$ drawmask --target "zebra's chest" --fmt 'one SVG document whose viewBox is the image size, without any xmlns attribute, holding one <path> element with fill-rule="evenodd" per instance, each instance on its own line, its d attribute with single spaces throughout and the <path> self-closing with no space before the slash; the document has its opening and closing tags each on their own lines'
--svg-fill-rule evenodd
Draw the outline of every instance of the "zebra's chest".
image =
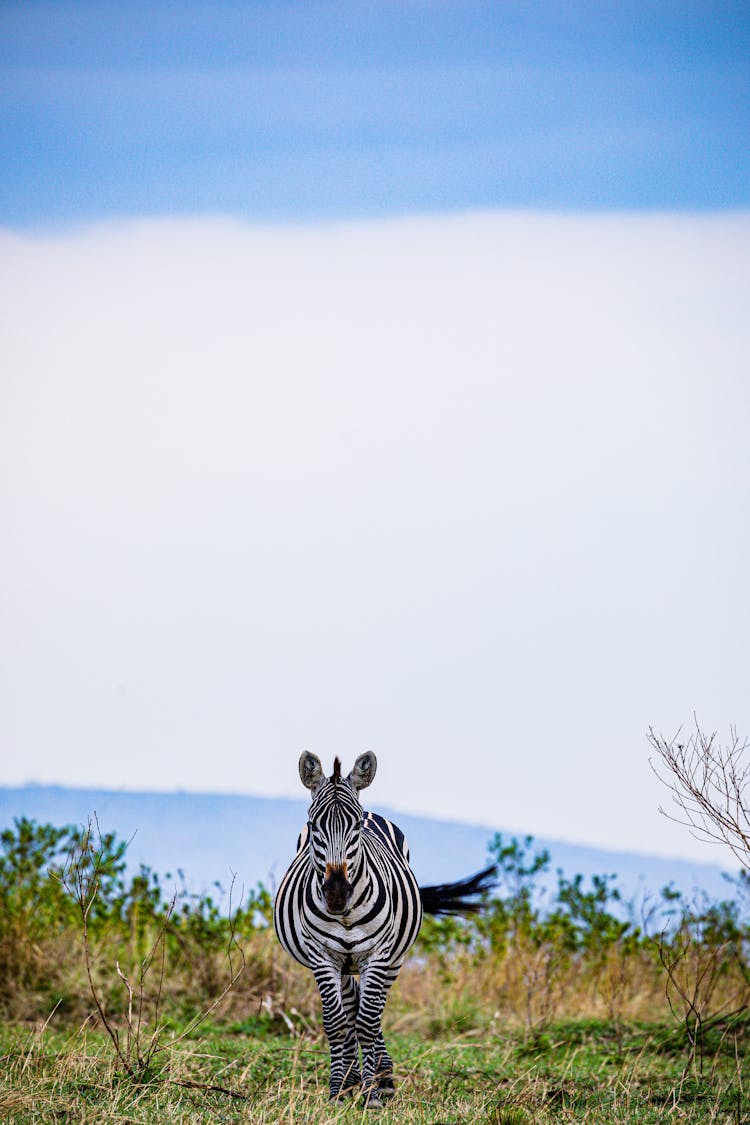
<svg viewBox="0 0 750 1125">
<path fill-rule="evenodd" d="M 358 972 L 371 958 L 375 953 L 380 958 L 387 954 L 392 942 L 394 929 L 392 918 L 385 912 L 380 918 L 368 917 L 366 921 L 359 922 L 355 919 L 338 920 L 328 919 L 322 924 L 316 924 L 316 920 L 308 918 L 306 926 L 308 941 L 312 940 L 317 947 L 325 949 L 336 964 L 340 963 L 345 970 Z"/>
</svg>

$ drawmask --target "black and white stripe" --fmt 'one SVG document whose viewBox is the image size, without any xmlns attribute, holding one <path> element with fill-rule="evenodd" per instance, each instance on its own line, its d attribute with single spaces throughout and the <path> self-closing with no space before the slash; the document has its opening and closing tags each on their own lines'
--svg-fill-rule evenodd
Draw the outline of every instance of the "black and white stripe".
<svg viewBox="0 0 750 1125">
<path fill-rule="evenodd" d="M 280 885 L 275 901 L 274 922 L 281 945 L 298 961 L 313 971 L 322 999 L 324 1025 L 331 1052 L 330 1097 L 362 1087 L 366 1105 L 375 1107 L 394 1092 L 392 1062 L 382 1039 L 381 1020 L 387 994 L 417 936 L 424 908 L 433 913 L 476 909 L 470 897 L 485 888 L 492 869 L 462 883 L 420 889 L 409 865 L 409 852 L 403 833 L 384 817 L 362 810 L 357 793 L 372 782 L 377 764 L 374 753 L 361 754 L 349 776 L 343 779 L 337 758 L 332 776 L 326 779 L 319 758 L 305 752 L 299 762 L 301 780 L 312 794 L 307 823 L 299 838 L 297 854 Z M 359 1050 L 363 1056 L 360 1076 Z"/>
</svg>

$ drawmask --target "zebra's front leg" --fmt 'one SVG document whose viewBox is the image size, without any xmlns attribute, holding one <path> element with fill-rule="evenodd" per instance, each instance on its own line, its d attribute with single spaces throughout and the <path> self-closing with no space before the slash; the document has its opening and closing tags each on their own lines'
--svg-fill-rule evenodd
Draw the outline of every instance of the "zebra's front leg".
<svg viewBox="0 0 750 1125">
<path fill-rule="evenodd" d="M 356 1026 L 357 1036 L 362 1049 L 362 1076 L 363 1104 L 369 1108 L 381 1108 L 385 1099 L 394 1093 L 392 1062 L 385 1047 L 381 1026 L 382 1016 L 388 991 L 395 978 L 387 964 L 372 964 L 362 971 L 360 983 L 360 1000 Z"/>
<path fill-rule="evenodd" d="M 386 1048 L 383 1036 L 382 1030 L 373 1047 L 374 1062 L 373 1064 L 375 1080 L 379 1096 L 383 1099 L 391 1099 L 395 1094 L 395 1088 L 393 1076 L 393 1062 Z"/>
<path fill-rule="evenodd" d="M 343 1002 L 340 971 L 329 963 L 319 963 L 313 970 L 321 997 L 323 1013 L 323 1025 L 328 1040 L 330 1053 L 330 1078 L 329 1083 L 330 1099 L 334 1100 L 351 1090 L 351 1082 L 347 1080 L 352 1068 L 351 1061 L 346 1059 L 347 1050 L 355 1032 L 353 1028 L 352 1019 Z"/>
<path fill-rule="evenodd" d="M 343 1056 L 344 1075 L 342 1092 L 353 1092 L 359 1088 L 361 1080 L 359 1064 L 359 1046 L 356 1034 L 356 1021 L 359 1005 L 359 983 L 352 975 L 342 975 L 342 1000 L 347 1017 L 347 1032 L 344 1043 Z"/>
</svg>

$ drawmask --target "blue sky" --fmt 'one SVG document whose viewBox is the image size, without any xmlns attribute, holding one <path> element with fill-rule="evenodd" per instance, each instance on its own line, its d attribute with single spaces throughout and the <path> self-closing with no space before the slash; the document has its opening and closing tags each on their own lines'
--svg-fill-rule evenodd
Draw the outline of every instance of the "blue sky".
<svg viewBox="0 0 750 1125">
<path fill-rule="evenodd" d="M 0 7 L 0 223 L 47 224 L 128 215 L 227 213 L 258 219 L 295 220 L 502 207 L 561 209 L 720 209 L 746 206 L 750 189 L 750 7 L 745 3 L 549 3 L 287 3 L 75 4 L 26 1 Z"/>
</svg>

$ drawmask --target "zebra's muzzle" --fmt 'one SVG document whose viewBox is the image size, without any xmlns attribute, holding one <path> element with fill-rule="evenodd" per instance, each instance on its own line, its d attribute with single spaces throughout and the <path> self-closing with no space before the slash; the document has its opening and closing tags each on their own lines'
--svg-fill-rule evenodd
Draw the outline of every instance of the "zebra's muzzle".
<svg viewBox="0 0 750 1125">
<path fill-rule="evenodd" d="M 322 885 L 322 889 L 328 911 L 332 914 L 337 915 L 345 913 L 351 899 L 353 891 L 353 885 L 349 882 L 346 863 L 339 865 L 327 864 L 325 878 Z"/>
</svg>

